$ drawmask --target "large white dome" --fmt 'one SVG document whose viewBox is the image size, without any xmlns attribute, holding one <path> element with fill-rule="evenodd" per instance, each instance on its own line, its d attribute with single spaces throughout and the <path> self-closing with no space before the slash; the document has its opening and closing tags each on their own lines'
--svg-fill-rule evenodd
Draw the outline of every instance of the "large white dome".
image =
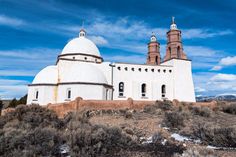
<svg viewBox="0 0 236 157">
<path fill-rule="evenodd" d="M 35 77 L 32 83 L 33 84 L 57 84 L 58 78 L 58 71 L 57 66 L 47 66 L 47 67 L 41 70 Z"/>
<path fill-rule="evenodd" d="M 76 54 L 78 53 L 85 54 L 89 55 L 96 56 L 100 57 L 100 53 L 96 45 L 90 40 L 83 36 L 81 36 L 76 38 L 75 38 L 68 42 L 67 44 L 62 51 L 61 55 L 70 54 Z"/>
<path fill-rule="evenodd" d="M 66 67 L 66 68 L 60 77 L 60 83 L 92 83 L 107 84 L 107 82 L 106 78 L 101 70 L 97 68 L 97 67 L 90 63 L 86 63 L 80 62 Z"/>
</svg>

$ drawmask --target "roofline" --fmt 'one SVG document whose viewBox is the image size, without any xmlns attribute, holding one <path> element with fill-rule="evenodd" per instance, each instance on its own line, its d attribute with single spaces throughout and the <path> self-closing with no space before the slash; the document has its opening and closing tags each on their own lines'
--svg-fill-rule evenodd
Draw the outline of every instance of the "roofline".
<svg viewBox="0 0 236 157">
<path fill-rule="evenodd" d="M 103 59 L 102 60 L 104 59 L 100 56 L 90 54 L 82 53 L 65 53 L 67 54 L 62 54 L 58 55 L 58 58 L 64 56 L 77 55 L 82 55 L 94 57 L 99 59 Z"/>
<path fill-rule="evenodd" d="M 101 61 L 102 62 L 97 62 L 86 60 L 75 59 L 63 58 L 58 58 L 56 64 L 60 61 L 58 60 L 72 61 L 77 61 L 91 63 L 95 63 L 100 64 L 103 62 Z"/>
<path fill-rule="evenodd" d="M 57 64 L 59 60 L 75 61 L 77 61 L 90 62 L 95 63 L 91 61 L 80 60 L 76 59 L 63 58 L 59 58 L 65 56 L 78 55 L 82 55 L 87 56 L 94 57 L 98 59 L 101 59 L 101 63 L 102 62 L 105 60 L 100 56 L 99 56 L 83 53 L 71 53 L 67 54 L 62 54 L 58 55 L 56 63 Z"/>
<path fill-rule="evenodd" d="M 64 85 L 77 84 L 81 84 L 85 85 L 83 84 L 90 85 L 101 85 L 109 88 L 113 88 L 113 86 L 105 83 L 100 83 L 86 82 L 63 82 L 59 83 L 55 83 L 57 84 L 49 83 L 42 83 L 32 84 L 28 84 L 28 86 L 53 86 Z"/>
<path fill-rule="evenodd" d="M 118 62 L 114 62 L 114 64 L 125 64 L 138 65 L 150 66 L 157 67 L 172 67 L 174 66 L 168 65 L 158 65 L 144 64 L 132 63 Z"/>
<path fill-rule="evenodd" d="M 174 59 L 177 60 L 190 61 L 191 62 L 193 60 L 187 59 L 175 58 L 171 58 L 167 60 L 166 60 L 160 63 L 163 63 Z"/>
</svg>

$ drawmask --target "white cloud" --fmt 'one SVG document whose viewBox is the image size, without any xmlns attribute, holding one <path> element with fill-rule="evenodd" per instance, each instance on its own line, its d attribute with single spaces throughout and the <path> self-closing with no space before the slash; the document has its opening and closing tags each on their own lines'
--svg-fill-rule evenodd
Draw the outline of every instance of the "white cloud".
<svg viewBox="0 0 236 157">
<path fill-rule="evenodd" d="M 231 56 L 233 57 L 229 56 L 224 58 L 223 58 L 219 61 L 218 65 L 214 66 L 211 70 L 216 71 L 220 70 L 224 67 L 228 66 L 232 66 L 236 65 L 236 56 Z"/>
<path fill-rule="evenodd" d="M 214 71 L 218 71 L 222 69 L 222 66 L 217 65 L 215 66 L 210 70 Z"/>
<path fill-rule="evenodd" d="M 199 87 L 195 87 L 195 91 L 198 92 L 205 92 L 206 90 L 206 89 Z"/>
<path fill-rule="evenodd" d="M 188 58 L 192 60 L 193 69 L 208 69 L 212 68 L 213 69 L 212 67 L 217 64 L 217 63 L 224 53 L 223 51 L 213 49 L 208 47 L 202 46 L 198 46 L 184 45 L 184 51 L 186 54 Z M 220 67 L 214 67 L 214 69 L 218 68 Z"/>
<path fill-rule="evenodd" d="M 27 92 L 27 84 L 29 84 L 29 82 L 27 81 L 21 80 L 5 79 L 0 79 L 0 99 L 11 99 L 15 97 L 15 98 L 19 98 L 26 94 Z"/>
<path fill-rule="evenodd" d="M 42 59 L 42 58 L 44 59 L 49 58 L 56 57 L 56 54 L 62 50 L 57 49 L 41 48 L 32 48 L 30 49 L 25 49 L 9 50 L 0 50 L 0 56 L 5 57 L 13 57 L 17 58 L 32 59 Z"/>
<path fill-rule="evenodd" d="M 19 69 L 21 70 L 0 70 L 0 76 L 35 76 L 35 74 L 38 74 L 36 73 L 40 71 L 36 70 L 23 70 Z"/>
<path fill-rule="evenodd" d="M 97 45 L 107 45 L 108 43 L 108 42 L 104 37 L 100 36 L 90 36 L 90 39 Z"/>
<path fill-rule="evenodd" d="M 61 51 L 57 49 L 39 48 L 32 48 L 34 49 L 30 49 L 10 50 L 0 50 L 0 61 L 1 63 L 0 76 L 33 76 L 43 68 L 49 65 L 54 64 L 55 64 L 58 52 L 60 52 Z"/>
<path fill-rule="evenodd" d="M 236 65 L 236 56 L 230 57 L 232 56 L 227 56 L 229 57 L 223 58 L 221 59 L 219 63 L 220 65 L 224 65 L 228 66 L 232 65 Z"/>
<path fill-rule="evenodd" d="M 220 73 L 215 75 L 209 80 L 216 81 L 236 81 L 236 75 L 232 74 L 224 74 Z"/>
<path fill-rule="evenodd" d="M 211 72 L 201 72 L 197 73 L 194 73 L 193 75 L 194 83 L 196 88 L 195 89 L 197 95 L 216 95 L 224 93 L 236 93 L 236 75 L 234 74 L 215 73 Z"/>
<path fill-rule="evenodd" d="M 198 56 L 205 57 L 211 57 L 217 53 L 220 51 L 218 51 L 207 47 L 201 46 L 192 46 L 184 45 L 184 50 L 188 55 L 189 56 L 196 56 L 200 57 Z"/>
<path fill-rule="evenodd" d="M 9 17 L 4 15 L 0 15 L 0 25 L 12 26 L 13 27 L 24 25 L 27 23 L 24 21 L 24 20 L 16 18 Z"/>
<path fill-rule="evenodd" d="M 203 29 L 183 29 L 183 31 L 182 29 L 183 33 L 182 35 L 184 39 L 200 38 L 209 38 L 219 36 L 229 35 L 233 34 L 233 31 L 229 30 L 219 30 Z"/>
</svg>

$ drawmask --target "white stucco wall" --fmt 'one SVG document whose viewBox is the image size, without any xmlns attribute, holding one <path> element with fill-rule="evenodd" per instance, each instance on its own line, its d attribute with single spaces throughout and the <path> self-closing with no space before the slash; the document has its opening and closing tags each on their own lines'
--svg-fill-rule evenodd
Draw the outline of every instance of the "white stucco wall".
<svg viewBox="0 0 236 157">
<path fill-rule="evenodd" d="M 136 100 L 161 100 L 162 98 L 161 91 L 161 87 L 162 85 L 166 85 L 166 92 L 165 97 L 170 100 L 174 99 L 173 98 L 173 67 L 171 66 L 160 66 L 142 65 L 134 64 L 116 63 L 114 69 L 113 81 L 114 89 L 114 99 L 117 100 L 122 99 L 126 99 L 130 97 Z M 124 96 L 122 97 L 119 96 L 119 84 L 120 82 L 124 82 Z M 141 91 L 141 86 L 144 82 L 146 85 L 146 96 L 142 98 Z M 141 68 L 141 71 L 139 71 L 139 68 Z M 154 72 L 152 72 L 152 69 L 154 69 Z M 131 69 L 134 68 L 134 71 Z"/>
<path fill-rule="evenodd" d="M 58 97 L 57 102 L 64 102 L 76 99 L 78 97 L 82 97 L 83 99 L 100 100 L 106 100 L 106 88 L 101 85 L 91 85 L 75 84 L 72 84 L 68 85 L 59 85 L 58 88 Z M 71 89 L 71 99 L 68 99 L 67 96 L 67 90 L 70 89 Z M 109 90 L 107 98 L 108 98 L 109 101 L 111 98 L 111 89 L 107 89 Z"/>
<path fill-rule="evenodd" d="M 173 59 L 163 63 L 163 65 L 173 65 L 174 71 L 174 82 L 173 91 L 174 89 L 173 97 L 178 100 L 181 101 L 192 102 L 196 102 L 195 97 L 194 86 L 193 82 L 192 75 L 191 61 L 187 60 Z"/>
<path fill-rule="evenodd" d="M 27 104 L 34 104 L 47 105 L 49 103 L 56 103 L 56 97 L 55 92 L 57 91 L 57 87 L 55 86 L 29 86 L 28 89 L 28 91 Z M 36 100 L 35 94 L 36 96 L 36 91 L 38 91 L 38 99 Z"/>
</svg>

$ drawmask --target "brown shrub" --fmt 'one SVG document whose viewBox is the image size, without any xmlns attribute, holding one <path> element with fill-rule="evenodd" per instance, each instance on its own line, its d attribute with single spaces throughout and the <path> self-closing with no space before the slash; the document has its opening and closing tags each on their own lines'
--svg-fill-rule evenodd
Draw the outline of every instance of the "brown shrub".
<svg viewBox="0 0 236 157">
<path fill-rule="evenodd" d="M 166 100 L 162 101 L 156 101 L 155 105 L 159 106 L 157 107 L 165 111 L 170 110 L 174 109 L 173 108 L 173 104 L 172 101 Z"/>
<path fill-rule="evenodd" d="M 223 112 L 236 115 L 236 103 L 231 103 L 231 104 L 223 107 Z"/>
<path fill-rule="evenodd" d="M 58 156 L 59 154 L 58 147 L 63 143 L 63 139 L 61 135 L 60 135 L 58 131 L 52 128 L 37 128 L 33 130 L 25 130 L 17 129 L 11 128 L 13 129 L 8 129 L 8 132 L 3 135 L 5 136 L 0 136 L 0 156 L 18 156 L 21 154 L 24 156 Z"/>
<path fill-rule="evenodd" d="M 198 107 L 194 106 L 193 108 L 192 106 L 192 110 L 193 114 L 198 115 L 204 117 L 210 117 L 212 112 L 212 110 L 208 107 Z"/>
<path fill-rule="evenodd" d="M 194 136 L 201 139 L 204 142 L 211 145 L 225 147 L 236 147 L 236 127 L 224 127 L 216 126 L 212 124 L 200 123 L 197 124 L 193 126 Z"/>
<path fill-rule="evenodd" d="M 160 114 L 160 109 L 164 111 L 173 110 L 173 105 L 171 101 L 165 100 L 163 101 L 156 101 L 154 105 L 149 105 L 145 106 L 143 110 L 145 112 L 143 113 L 156 114 Z"/>
<path fill-rule="evenodd" d="M 184 126 L 185 126 L 184 122 L 188 117 L 189 116 L 188 113 L 184 112 L 177 111 L 173 111 L 171 112 L 166 112 L 165 115 L 163 122 L 167 127 L 174 128 L 180 128 Z"/>
<path fill-rule="evenodd" d="M 215 150 L 203 148 L 194 146 L 195 147 L 191 147 L 184 151 L 183 154 L 179 155 L 181 154 L 175 154 L 174 157 L 215 157 L 217 156 L 215 152 L 213 151 Z"/>
</svg>

